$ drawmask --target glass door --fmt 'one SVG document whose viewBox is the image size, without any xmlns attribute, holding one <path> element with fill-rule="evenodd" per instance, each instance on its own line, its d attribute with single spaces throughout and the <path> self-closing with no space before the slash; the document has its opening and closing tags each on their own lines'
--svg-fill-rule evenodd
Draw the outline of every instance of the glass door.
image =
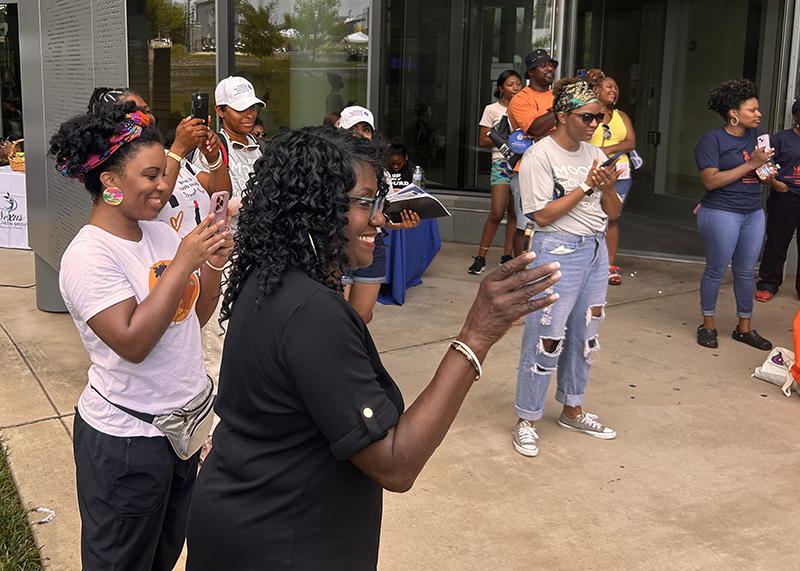
<svg viewBox="0 0 800 571">
<path fill-rule="evenodd" d="M 13 140 L 23 139 L 24 133 L 22 114 L 22 108 L 20 64 L 19 27 L 17 4 L 13 3 L 0 4 L 0 138 L 7 138 Z"/>
<path fill-rule="evenodd" d="M 708 109 L 707 102 L 711 89 L 723 81 L 744 77 L 757 82 L 757 65 L 762 37 L 762 0 L 680 0 L 678 10 L 674 46 L 674 60 L 672 74 L 664 84 L 663 96 L 669 100 L 669 115 L 662 118 L 662 139 L 663 171 L 660 177 L 664 187 L 655 189 L 657 193 L 699 201 L 705 192 L 694 159 L 693 149 L 704 133 L 723 124 L 719 116 Z M 769 101 L 762 101 L 762 112 L 768 114 Z"/>
<path fill-rule="evenodd" d="M 633 124 L 636 135 L 636 150 L 643 160 L 642 168 L 632 173 L 636 191 L 655 188 L 659 123 L 662 89 L 662 74 L 664 54 L 665 23 L 667 8 L 667 0 L 607 0 L 601 3 L 594 0 L 579 0 L 576 21 L 576 70 L 563 70 L 562 76 L 574 74 L 577 69 L 600 68 L 617 82 L 619 89 L 618 108 L 627 113 Z"/>
</svg>

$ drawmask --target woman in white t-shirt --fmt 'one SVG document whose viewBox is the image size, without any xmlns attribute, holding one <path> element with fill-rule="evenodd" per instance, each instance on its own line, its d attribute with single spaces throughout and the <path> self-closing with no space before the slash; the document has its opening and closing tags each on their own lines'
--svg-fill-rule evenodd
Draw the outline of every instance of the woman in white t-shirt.
<svg viewBox="0 0 800 571">
<path fill-rule="evenodd" d="M 207 126 L 207 122 L 190 116 L 182 119 L 175 129 L 174 141 L 166 152 L 168 157 L 165 178 L 170 190 L 162 205 L 157 219 L 167 224 L 182 238 L 192 231 L 210 211 L 210 197 L 213 193 L 222 191 L 231 194 L 232 185 L 228 170 L 222 159 L 219 136 Z M 93 113 L 110 105 L 118 105 L 132 101 L 142 110 L 150 115 L 150 107 L 137 92 L 127 87 L 115 88 L 97 87 L 89 99 L 88 112 Z M 185 158 L 195 148 L 199 149 L 198 162 L 194 164 Z"/>
<path fill-rule="evenodd" d="M 492 147 L 491 186 L 491 211 L 484 225 L 478 253 L 468 271 L 472 274 L 480 274 L 486 267 L 485 257 L 504 215 L 507 215 L 506 233 L 503 254 L 500 260 L 500 264 L 512 259 L 512 248 L 516 217 L 510 189 L 510 181 L 513 174 L 513 169 L 488 136 L 489 131 L 497 124 L 506 113 L 511 100 L 522 88 L 521 78 L 515 70 L 506 70 L 500 74 L 497 80 L 497 88 L 493 95 L 500 100 L 486 106 L 480 121 L 479 143 L 482 147 Z"/>
<path fill-rule="evenodd" d="M 51 140 L 50 152 L 63 175 L 83 182 L 95 204 L 88 224 L 81 229 L 65 251 L 60 268 L 60 291 L 91 359 L 87 385 L 77 405 L 73 433 L 78 498 L 82 524 L 81 549 L 83 569 L 172 569 L 180 554 L 184 539 L 189 501 L 196 473 L 199 452 L 186 461 L 179 458 L 159 429 L 123 411 L 119 406 L 150 415 L 166 414 L 187 404 L 205 390 L 207 382 L 200 340 L 200 328 L 216 308 L 222 268 L 234 244 L 229 233 L 216 233 L 227 223 L 208 216 L 181 240 L 173 230 L 155 219 L 169 190 L 162 136 L 150 124 L 150 116 L 131 102 L 75 118 L 63 124 Z"/>
<path fill-rule="evenodd" d="M 587 142 L 604 117 L 596 95 L 587 83 L 576 78 L 563 78 L 554 86 L 553 108 L 557 129 L 524 152 L 520 165 L 520 191 L 523 213 L 534 220 L 535 233 L 532 237 L 530 250 L 536 253 L 536 264 L 559 262 L 562 278 L 552 289 L 560 297 L 553 306 L 544 309 L 541 315 L 527 317 L 523 334 L 515 404 L 519 419 L 513 432 L 513 445 L 520 454 L 535 457 L 538 453 L 538 437 L 533 424 L 543 417 L 545 401 L 552 373 L 557 370 L 557 388 L 555 399 L 564 406 L 557 423 L 560 427 L 602 439 L 613 439 L 617 432 L 599 423 L 596 416 L 583 411 L 582 406 L 594 352 L 600 348 L 597 332 L 606 304 L 608 255 L 605 238 L 609 220 L 617 218 L 622 205 L 614 187 L 619 174 L 614 163 L 604 168 L 605 155 L 601 149 Z"/>
</svg>

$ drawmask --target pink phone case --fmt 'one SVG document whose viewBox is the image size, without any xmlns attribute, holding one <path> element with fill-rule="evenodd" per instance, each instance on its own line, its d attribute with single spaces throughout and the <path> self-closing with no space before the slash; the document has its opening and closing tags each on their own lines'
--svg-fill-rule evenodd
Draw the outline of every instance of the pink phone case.
<svg viewBox="0 0 800 571">
<path fill-rule="evenodd" d="M 216 192 L 211 197 L 211 211 L 214 215 L 214 220 L 212 221 L 212 225 L 216 223 L 220 219 L 224 224 L 227 219 L 227 214 L 229 197 L 227 192 Z M 220 231 L 224 230 L 225 226 L 220 230 Z"/>
</svg>

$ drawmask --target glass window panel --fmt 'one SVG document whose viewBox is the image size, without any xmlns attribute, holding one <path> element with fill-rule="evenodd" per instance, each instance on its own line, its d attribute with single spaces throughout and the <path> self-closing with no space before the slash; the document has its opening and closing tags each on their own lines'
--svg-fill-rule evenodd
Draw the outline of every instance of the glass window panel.
<svg viewBox="0 0 800 571">
<path fill-rule="evenodd" d="M 128 0 L 128 33 L 130 86 L 141 94 L 151 107 L 159 129 L 171 144 L 179 121 L 191 113 L 191 94 L 195 92 L 205 92 L 209 94 L 209 108 L 213 110 L 216 79 L 215 0 Z"/>
<path fill-rule="evenodd" d="M 269 137 L 284 129 L 321 124 L 328 110 L 339 111 L 348 104 L 367 105 L 367 81 L 369 0 L 236 0 L 236 30 L 234 35 L 236 74 L 245 77 L 253 83 L 257 96 L 266 102 L 266 108 L 259 113 Z"/>
<path fill-rule="evenodd" d="M 2 120 L 0 124 L 0 137 L 8 138 L 15 140 L 23 138 L 22 106 L 20 72 L 19 32 L 17 4 L 0 4 L 0 105 Z"/>
</svg>

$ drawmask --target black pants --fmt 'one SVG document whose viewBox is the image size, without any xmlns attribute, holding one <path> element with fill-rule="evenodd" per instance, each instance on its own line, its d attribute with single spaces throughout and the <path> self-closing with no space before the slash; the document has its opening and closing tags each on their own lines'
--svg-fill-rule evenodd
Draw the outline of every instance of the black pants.
<svg viewBox="0 0 800 571">
<path fill-rule="evenodd" d="M 783 269 L 787 255 L 787 251 L 794 233 L 800 226 L 800 195 L 790 192 L 783 193 L 772 190 L 769 195 L 767 202 L 766 242 L 764 248 L 760 265 L 757 289 L 776 294 L 783 281 Z M 796 276 L 795 289 L 800 295 L 800 236 L 798 236 L 798 269 Z"/>
<path fill-rule="evenodd" d="M 186 462 L 177 457 L 165 437 L 115 437 L 99 432 L 86 423 L 76 411 L 73 440 L 79 507 L 81 518 L 81 556 L 83 571 L 171 571 L 180 556 L 186 535 L 187 519 L 192 489 L 196 478 L 199 452 Z"/>
</svg>

